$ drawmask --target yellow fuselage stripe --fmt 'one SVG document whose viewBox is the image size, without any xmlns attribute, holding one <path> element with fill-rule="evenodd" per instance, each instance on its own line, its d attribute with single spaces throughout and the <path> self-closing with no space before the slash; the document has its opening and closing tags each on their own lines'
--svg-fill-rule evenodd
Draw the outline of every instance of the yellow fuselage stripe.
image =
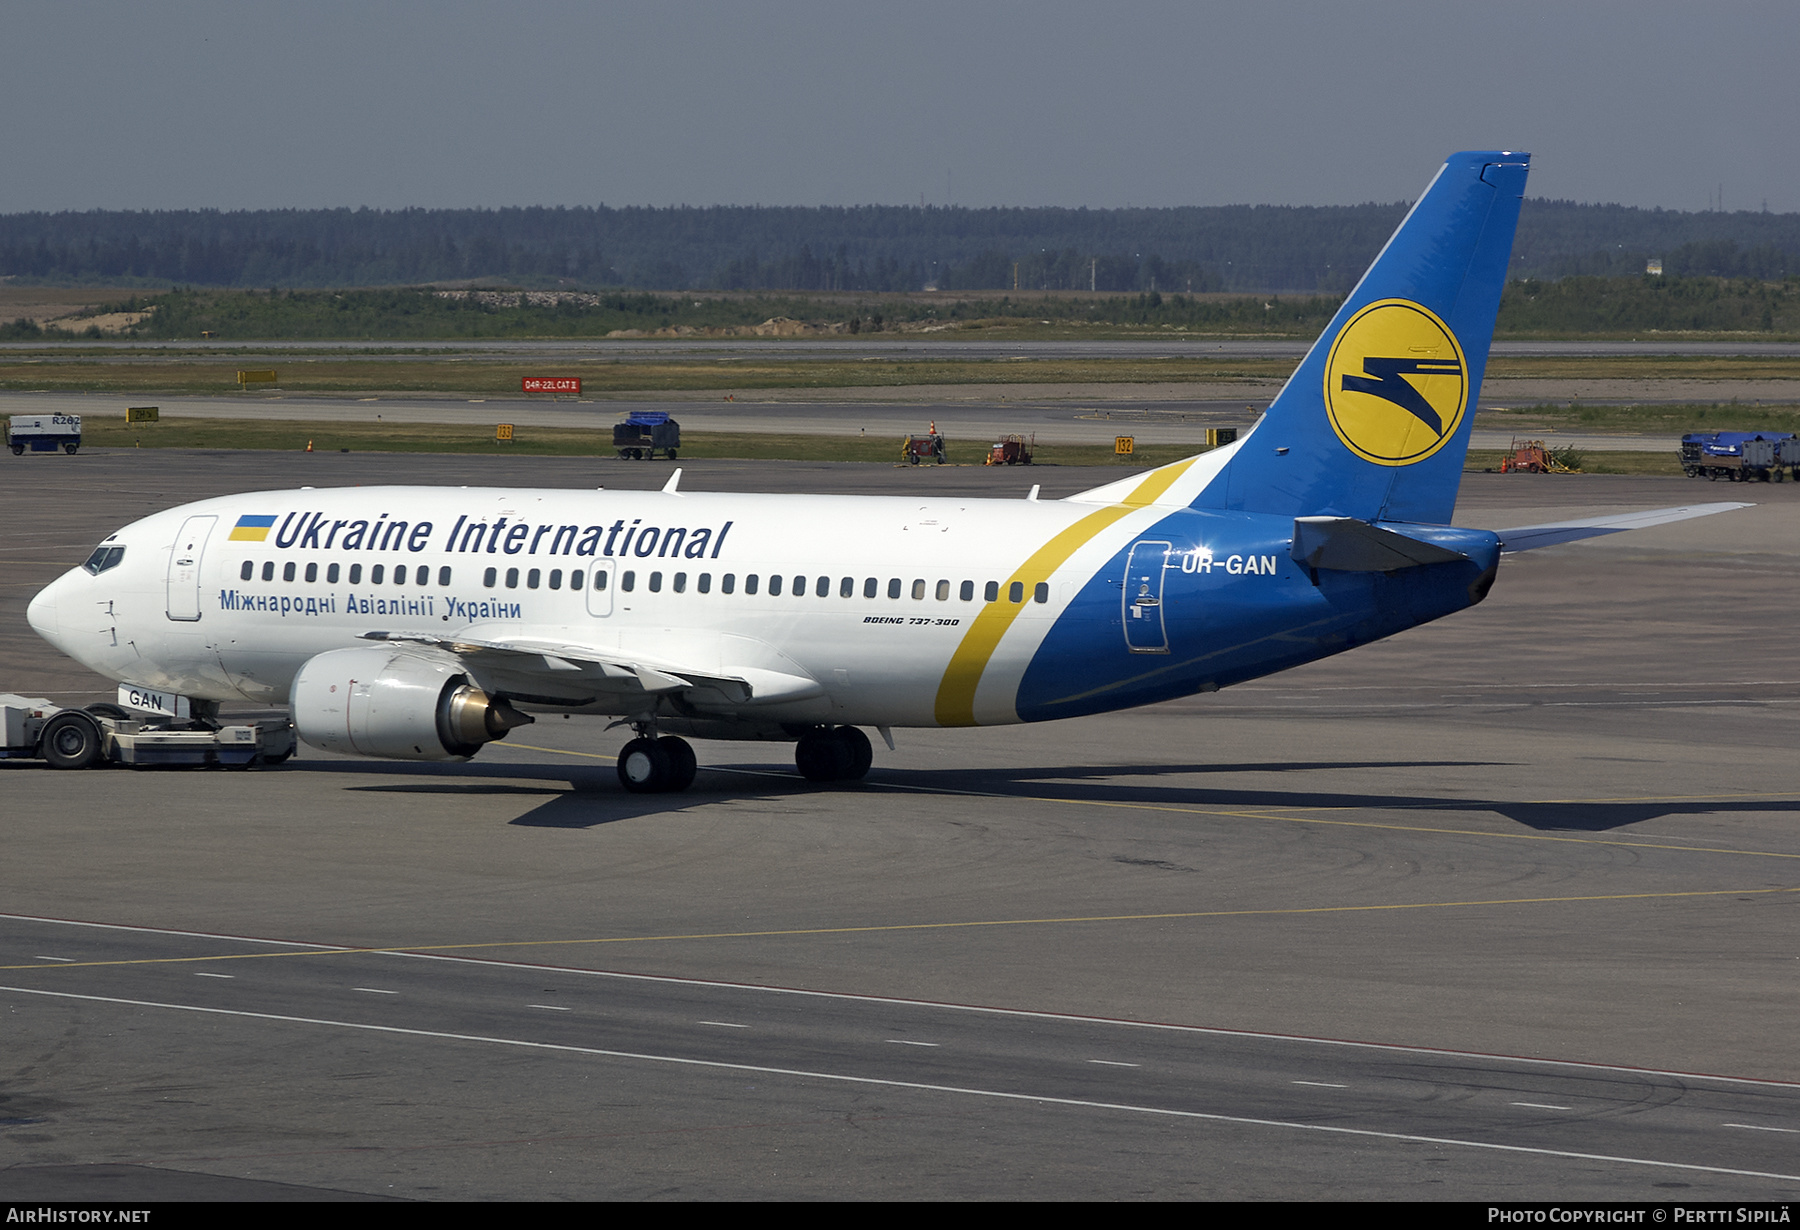
<svg viewBox="0 0 1800 1230">
<path fill-rule="evenodd" d="M 1013 603 L 1003 595 L 1000 600 L 983 605 L 948 664 L 935 701 L 935 719 L 942 726 L 975 726 L 974 703 L 980 679 L 1005 633 L 1025 607 L 1025 602 Z M 1119 504 L 1095 511 L 1052 537 L 1009 577 L 1006 587 L 1021 582 L 1028 597 L 1038 583 L 1045 583 L 1074 553 L 1108 527 L 1138 509 L 1154 504 L 1193 463 L 1194 457 L 1153 471 Z"/>
</svg>

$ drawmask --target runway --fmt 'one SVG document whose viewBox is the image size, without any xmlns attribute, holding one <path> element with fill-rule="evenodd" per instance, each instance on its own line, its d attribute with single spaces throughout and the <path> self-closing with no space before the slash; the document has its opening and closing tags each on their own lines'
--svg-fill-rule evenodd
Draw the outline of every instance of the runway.
<svg viewBox="0 0 1800 1230">
<path fill-rule="evenodd" d="M 307 752 L 279 771 L 61 773 L 1 763 L 0 984 L 10 1039 L 0 1085 L 1 1195 L 309 1199 L 857 1197 L 1788 1200 L 1800 1189 L 1800 1068 L 1793 1055 L 1800 875 L 1792 602 L 1800 492 L 1750 487 L 1755 509 L 1509 558 L 1488 601 L 1453 618 L 1284 676 L 1130 713 L 1029 728 L 899 732 L 864 786 L 819 790 L 800 781 L 780 745 L 702 743 L 696 788 L 684 797 L 625 795 L 598 723 L 541 720 L 463 766 L 374 763 Z M 28 595 L 119 523 L 150 509 L 226 490 L 393 481 L 660 487 L 668 467 L 565 460 L 355 455 L 290 455 L 105 451 L 23 459 L 10 468 L 0 614 L 0 689 L 96 698 L 97 680 L 53 661 L 22 624 Z M 1719 490 L 1684 480 L 1468 475 L 1457 520 L 1497 528 L 1704 499 Z M 704 462 L 686 467 L 683 487 L 1017 495 L 980 470 Z M 1094 485 L 1094 473 L 1043 466 L 1046 499 Z"/>
<path fill-rule="evenodd" d="M 282 420 L 306 422 L 488 425 L 507 421 L 520 428 L 603 431 L 632 411 L 669 412 L 689 432 L 746 432 L 817 436 L 873 435 L 897 441 L 934 423 L 953 443 L 983 445 L 1011 433 L 1026 434 L 1045 444 L 1111 445 L 1122 434 L 1144 444 L 1189 444 L 1202 449 L 1207 428 L 1248 429 L 1267 407 L 1277 387 L 1245 389 L 1229 396 L 1169 397 L 1166 386 L 1133 402 L 1121 388 L 1086 400 L 1022 398 L 997 402 L 991 385 L 980 388 L 981 398 L 952 397 L 924 388 L 907 389 L 909 400 L 886 402 L 821 400 L 786 401 L 751 398 L 727 404 L 713 395 L 640 401 L 558 402 L 506 399 L 467 400 L 392 398 L 359 400 L 249 397 L 166 397 L 157 399 L 162 415 L 172 419 Z M 10 414 L 71 414 L 103 418 L 123 414 L 123 398 L 71 394 L 0 394 L 0 418 Z M 1676 451 L 1681 434 L 1566 431 L 1537 432 L 1561 445 L 1593 451 Z M 1471 446 L 1478 449 L 1509 449 L 1517 432 L 1476 427 Z"/>
</svg>

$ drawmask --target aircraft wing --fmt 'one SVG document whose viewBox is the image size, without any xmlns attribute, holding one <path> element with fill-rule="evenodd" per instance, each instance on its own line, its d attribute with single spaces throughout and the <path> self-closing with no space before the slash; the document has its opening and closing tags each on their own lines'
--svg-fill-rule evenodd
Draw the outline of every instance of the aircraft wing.
<svg viewBox="0 0 1800 1230">
<path fill-rule="evenodd" d="M 1496 531 L 1502 543 L 1502 553 L 1509 554 L 1614 533 L 1651 527 L 1753 506 L 1743 502 L 1717 502 L 1650 510 L 1611 517 L 1572 520 Z"/>
<path fill-rule="evenodd" d="M 685 701 L 705 709 L 731 708 L 805 700 L 824 694 L 822 686 L 809 676 L 750 665 L 725 667 L 701 665 L 699 651 L 691 662 L 526 634 L 490 638 L 440 637 L 427 633 L 375 631 L 362 634 L 361 639 L 422 645 L 458 656 L 480 677 L 503 676 L 508 692 L 543 701 L 590 700 L 597 694 L 684 694 Z"/>
</svg>

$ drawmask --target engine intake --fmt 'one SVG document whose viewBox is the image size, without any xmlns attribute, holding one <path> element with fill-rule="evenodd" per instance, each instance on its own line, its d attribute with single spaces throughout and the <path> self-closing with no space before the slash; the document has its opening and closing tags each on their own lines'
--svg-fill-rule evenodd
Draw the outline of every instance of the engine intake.
<svg viewBox="0 0 1800 1230">
<path fill-rule="evenodd" d="M 493 700 L 469 678 L 456 658 L 428 651 L 383 647 L 334 650 L 308 659 L 296 676 L 289 695 L 296 732 L 306 743 L 321 749 L 356 755 L 413 760 L 467 759 L 488 741 L 503 738 L 511 728 L 535 721 L 503 700 Z"/>
</svg>

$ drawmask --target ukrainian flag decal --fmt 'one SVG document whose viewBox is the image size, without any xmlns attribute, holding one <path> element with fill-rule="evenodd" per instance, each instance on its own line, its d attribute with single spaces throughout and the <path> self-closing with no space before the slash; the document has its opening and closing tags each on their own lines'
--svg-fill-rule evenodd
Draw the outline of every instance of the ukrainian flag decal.
<svg viewBox="0 0 1800 1230">
<path fill-rule="evenodd" d="M 239 517 L 229 536 L 230 541 L 249 541 L 260 542 L 266 540 L 276 519 L 273 515 L 244 515 Z"/>
<path fill-rule="evenodd" d="M 1388 466 L 1410 465 L 1430 457 L 1454 436 L 1467 406 L 1468 369 L 1461 347 L 1445 323 L 1429 309 L 1408 300 L 1385 299 L 1366 306 L 1347 323 L 1335 339 L 1326 365 L 1324 400 L 1333 429 L 1347 448 L 1367 461 Z"/>
</svg>

